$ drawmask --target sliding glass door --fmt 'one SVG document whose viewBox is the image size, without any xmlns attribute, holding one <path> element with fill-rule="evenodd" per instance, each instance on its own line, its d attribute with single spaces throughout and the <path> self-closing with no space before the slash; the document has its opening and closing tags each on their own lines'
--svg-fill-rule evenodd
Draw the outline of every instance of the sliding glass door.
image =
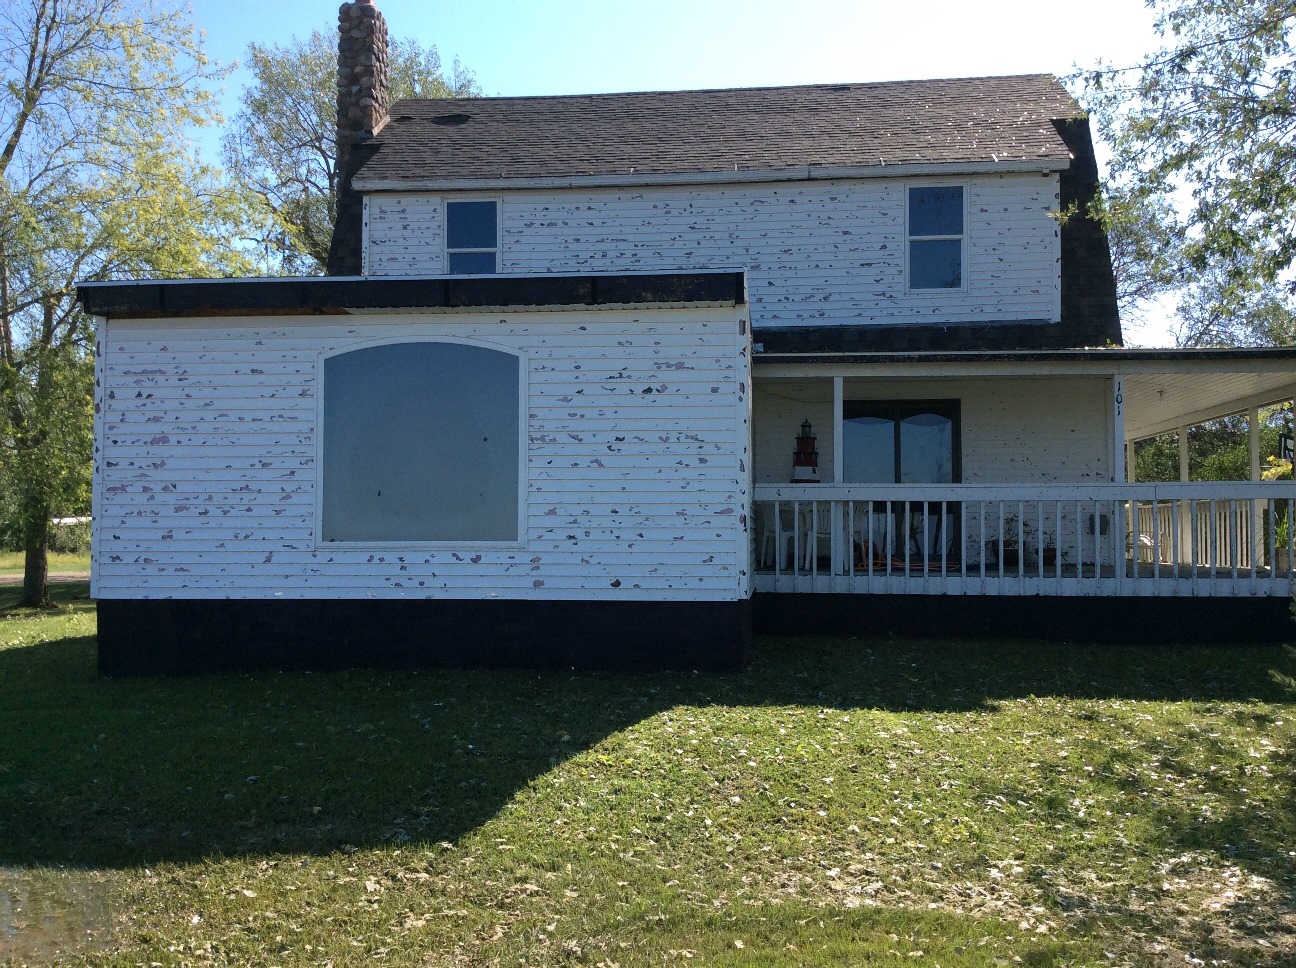
<svg viewBox="0 0 1296 968">
<path fill-rule="evenodd" d="M 957 483 L 960 479 L 957 401 L 845 401 L 843 405 L 843 483 Z"/>
<path fill-rule="evenodd" d="M 960 481 L 959 410 L 957 401 L 842 401 L 842 478 L 844 483 L 948 484 Z M 959 522 L 957 505 L 902 500 L 873 502 L 868 519 L 872 524 L 855 527 L 856 556 L 861 560 L 866 551 L 879 561 L 889 556 L 894 566 L 928 569 L 956 553 L 954 538 Z"/>
</svg>

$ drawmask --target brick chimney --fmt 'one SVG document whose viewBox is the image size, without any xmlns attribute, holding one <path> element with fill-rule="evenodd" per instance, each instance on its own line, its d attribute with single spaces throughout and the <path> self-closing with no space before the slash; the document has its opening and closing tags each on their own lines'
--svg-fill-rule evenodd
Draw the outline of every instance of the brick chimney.
<svg viewBox="0 0 1296 968">
<path fill-rule="evenodd" d="M 361 258 L 363 211 L 362 197 L 352 189 L 352 178 L 372 153 L 371 140 L 388 119 L 388 33 L 385 19 L 371 0 L 342 3 L 339 12 L 339 34 L 337 88 L 337 165 L 338 177 L 337 210 L 327 269 L 328 275 L 361 275 Z"/>
</svg>

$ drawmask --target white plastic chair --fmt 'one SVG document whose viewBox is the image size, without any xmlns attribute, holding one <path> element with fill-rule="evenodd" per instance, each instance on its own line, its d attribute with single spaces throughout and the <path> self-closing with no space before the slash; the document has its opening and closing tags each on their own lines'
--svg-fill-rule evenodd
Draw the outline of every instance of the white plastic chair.
<svg viewBox="0 0 1296 968">
<path fill-rule="evenodd" d="M 808 504 L 801 508 L 800 527 L 802 535 L 803 565 L 806 571 L 811 571 L 819 554 L 819 543 L 822 538 L 827 547 L 831 548 L 831 535 L 830 531 L 831 509 L 828 505 Z"/>
<path fill-rule="evenodd" d="M 782 560 L 786 561 L 795 554 L 797 531 L 792 503 L 782 502 L 778 506 L 778 522 L 777 527 L 773 506 L 765 504 L 759 506 L 761 526 L 761 552 L 760 561 L 762 566 L 773 565 L 776 554 L 782 552 Z M 780 539 L 785 547 L 779 548 Z"/>
</svg>

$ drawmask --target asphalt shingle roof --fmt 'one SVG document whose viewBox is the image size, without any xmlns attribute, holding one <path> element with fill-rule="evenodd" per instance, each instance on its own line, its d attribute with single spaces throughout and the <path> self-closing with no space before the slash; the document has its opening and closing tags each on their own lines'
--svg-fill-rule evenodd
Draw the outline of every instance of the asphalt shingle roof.
<svg viewBox="0 0 1296 968">
<path fill-rule="evenodd" d="M 565 96 L 396 101 L 389 120 L 372 143 L 377 149 L 357 178 L 358 185 L 439 180 L 494 180 L 777 171 L 818 167 L 847 168 L 917 164 L 1067 162 L 1070 153 L 1051 121 L 1081 115 L 1081 108 L 1052 75 L 1019 76 L 768 88 Z"/>
</svg>

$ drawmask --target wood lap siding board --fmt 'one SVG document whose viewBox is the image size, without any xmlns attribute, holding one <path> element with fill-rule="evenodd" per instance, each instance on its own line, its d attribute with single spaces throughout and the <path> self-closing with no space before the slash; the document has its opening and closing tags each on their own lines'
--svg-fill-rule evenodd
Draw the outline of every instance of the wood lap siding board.
<svg viewBox="0 0 1296 968">
<path fill-rule="evenodd" d="M 440 274 L 444 271 L 444 230 L 443 207 L 439 198 L 414 195 L 389 198 L 378 196 L 366 196 L 367 230 L 366 275 L 382 275 Z"/>
<path fill-rule="evenodd" d="M 97 553 L 94 594 L 102 598 L 177 597 L 663 599 L 735 601 L 747 594 L 746 534 L 749 345 L 740 310 L 728 309 L 359 316 L 108 321 L 101 337 L 103 397 L 96 482 Z M 377 340 L 438 338 L 476 339 L 521 350 L 527 370 L 525 534 L 522 549 L 340 548 L 315 543 L 318 460 L 317 394 L 320 354 Z"/>
<path fill-rule="evenodd" d="M 898 179 L 787 183 L 725 187 L 501 193 L 501 270 L 506 273 L 632 271 L 707 268 L 747 268 L 754 325 L 1050 320 L 1060 319 L 1059 258 L 1056 176 L 1008 175 L 959 181 L 967 186 L 967 291 L 906 293 L 904 272 L 905 182 Z M 442 271 L 440 208 L 446 195 L 373 193 L 369 197 L 369 272 L 378 276 Z"/>
</svg>

